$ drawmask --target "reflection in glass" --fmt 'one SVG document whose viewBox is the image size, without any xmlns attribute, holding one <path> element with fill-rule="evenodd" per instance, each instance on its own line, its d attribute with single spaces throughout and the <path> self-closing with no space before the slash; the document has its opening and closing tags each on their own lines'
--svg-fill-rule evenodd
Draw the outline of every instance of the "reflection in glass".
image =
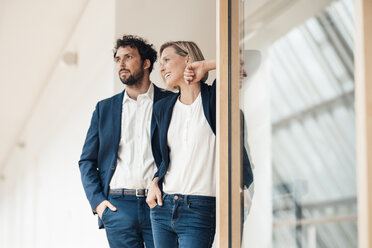
<svg viewBox="0 0 372 248">
<path fill-rule="evenodd" d="M 257 50 L 261 52 L 260 65 L 253 74 L 247 73 L 241 92 L 241 108 L 245 115 L 247 140 L 254 165 L 255 191 L 250 212 L 244 225 L 243 236 L 243 247 L 257 247 L 253 244 L 262 244 L 260 247 L 357 247 L 355 130 L 354 93 L 354 45 L 353 40 L 354 27 L 353 18 L 354 8 L 352 0 L 331 1 L 323 10 L 303 21 L 291 23 L 292 27 L 285 31 L 276 29 L 277 33 L 267 33 L 276 21 L 288 26 L 283 19 L 278 18 L 285 13 L 292 13 L 295 21 L 296 15 L 289 10 L 299 7 L 292 1 L 277 1 L 277 5 L 272 5 L 271 10 L 276 12 L 270 15 L 267 2 L 261 6 L 256 2 L 246 0 L 242 2 L 241 39 L 242 59 L 245 65 L 253 61 L 252 56 L 244 56 L 247 50 Z M 267 229 L 270 231 L 270 245 L 259 239 L 258 234 L 267 237 Z M 270 222 L 272 229 L 260 228 Z M 270 129 L 267 129 L 266 115 L 270 117 L 269 121 Z M 264 101 L 269 103 L 269 112 L 265 108 Z M 270 130 L 270 138 L 265 137 L 266 131 Z M 266 167 L 267 157 L 270 161 L 270 168 Z M 268 193 L 271 198 L 269 203 L 265 197 Z M 271 179 L 270 183 L 266 181 L 268 174 Z M 269 206 L 271 215 L 266 211 Z"/>
</svg>

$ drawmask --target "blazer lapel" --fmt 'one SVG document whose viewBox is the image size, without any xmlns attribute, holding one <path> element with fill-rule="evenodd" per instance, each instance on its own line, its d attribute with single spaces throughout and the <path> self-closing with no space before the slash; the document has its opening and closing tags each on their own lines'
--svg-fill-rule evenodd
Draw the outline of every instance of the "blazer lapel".
<svg viewBox="0 0 372 248">
<path fill-rule="evenodd" d="M 122 106 L 123 98 L 125 90 L 120 94 L 119 93 L 118 97 L 114 98 L 112 104 L 112 116 L 113 128 L 112 132 L 113 136 L 113 142 L 115 154 L 117 154 L 119 146 L 121 134 L 121 130 L 122 110 Z"/>
<path fill-rule="evenodd" d="M 154 103 L 161 99 L 162 98 L 163 98 L 164 93 L 154 84 L 153 83 L 154 91 L 154 100 L 153 98 Z"/>
<path fill-rule="evenodd" d="M 162 93 L 160 89 L 154 84 L 153 83 L 154 89 L 154 93 L 153 104 L 154 104 L 159 100 L 162 98 Z M 150 133 L 150 137 L 152 137 L 154 133 L 155 129 L 155 119 L 153 111 L 152 112 L 151 122 Z"/>
<path fill-rule="evenodd" d="M 202 103 L 204 114 L 207 120 L 207 121 L 212 129 L 213 130 L 211 122 L 210 114 L 209 101 L 208 87 L 205 83 L 201 83 L 201 93 Z"/>
<path fill-rule="evenodd" d="M 169 97 L 162 116 L 160 117 L 162 118 L 161 123 L 160 130 L 161 128 L 161 136 L 160 140 L 161 144 L 161 147 L 165 149 L 168 149 L 167 140 L 167 135 L 171 119 L 173 111 L 174 106 L 179 96 L 179 92 L 178 94 L 175 94 Z M 167 151 L 163 151 L 163 154 L 168 154 L 168 152 Z M 168 158 L 166 157 L 165 157 L 166 159 Z"/>
<path fill-rule="evenodd" d="M 164 91 L 159 88 L 154 84 L 153 83 L 154 89 L 154 98 L 153 103 L 155 104 L 157 101 L 162 99 L 166 97 L 175 94 L 168 91 Z M 151 126 L 150 133 L 151 137 L 153 136 L 155 129 L 155 122 L 154 117 L 155 119 L 153 112 L 152 113 Z"/>
</svg>

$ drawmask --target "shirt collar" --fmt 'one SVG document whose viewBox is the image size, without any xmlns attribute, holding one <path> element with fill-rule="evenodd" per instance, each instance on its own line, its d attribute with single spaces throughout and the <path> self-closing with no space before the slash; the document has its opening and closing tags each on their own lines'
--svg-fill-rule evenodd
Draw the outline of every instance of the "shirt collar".
<svg viewBox="0 0 372 248">
<path fill-rule="evenodd" d="M 153 83 L 150 83 L 150 85 L 148 91 L 142 94 L 138 95 L 137 100 L 141 99 L 146 98 L 152 101 L 153 101 L 154 95 L 154 88 Z M 126 89 L 124 95 L 123 100 L 123 104 L 127 101 L 131 100 L 132 101 L 136 101 L 132 99 L 131 99 L 127 93 Z"/>
</svg>

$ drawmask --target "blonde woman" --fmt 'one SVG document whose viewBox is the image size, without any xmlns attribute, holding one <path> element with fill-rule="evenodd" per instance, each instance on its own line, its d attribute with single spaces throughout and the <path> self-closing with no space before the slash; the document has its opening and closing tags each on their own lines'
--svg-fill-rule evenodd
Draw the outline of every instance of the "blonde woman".
<svg viewBox="0 0 372 248">
<path fill-rule="evenodd" d="M 177 41 L 164 43 L 160 49 L 160 72 L 168 88 L 178 89 L 179 93 L 160 100 L 154 106 L 154 119 L 151 138 L 153 154 L 158 170 L 150 186 L 147 198 L 147 202 L 150 207 L 150 216 L 152 224 L 155 247 L 164 248 L 180 247 L 185 248 L 203 248 L 211 247 L 213 242 L 215 233 L 216 189 L 215 175 L 216 169 L 215 157 L 216 103 L 216 81 L 210 86 L 205 83 L 208 76 L 208 71 L 216 68 L 215 60 L 204 60 L 202 53 L 196 44 L 190 41 Z"/>
</svg>

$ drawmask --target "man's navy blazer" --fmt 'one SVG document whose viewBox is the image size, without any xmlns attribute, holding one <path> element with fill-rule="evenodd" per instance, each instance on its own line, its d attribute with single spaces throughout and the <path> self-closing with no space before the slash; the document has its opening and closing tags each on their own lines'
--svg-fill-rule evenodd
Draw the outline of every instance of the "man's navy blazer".
<svg viewBox="0 0 372 248">
<path fill-rule="evenodd" d="M 81 173 L 82 183 L 87 197 L 93 210 L 103 201 L 107 199 L 111 179 L 115 171 L 117 164 L 118 150 L 121 137 L 122 103 L 125 90 L 120 93 L 97 103 L 95 110 L 92 117 L 91 122 L 82 151 L 81 157 L 79 162 L 79 166 Z M 154 85 L 154 104 L 159 100 L 174 93 L 167 91 L 163 91 Z M 101 220 L 99 218 L 99 227 L 103 227 Z M 155 117 L 152 114 L 152 119 Z"/>
<path fill-rule="evenodd" d="M 169 163 L 169 148 L 167 144 L 167 136 L 174 105 L 179 97 L 179 93 L 165 98 L 159 101 L 154 105 L 153 120 L 155 122 L 152 128 L 153 132 L 151 138 L 152 149 L 155 161 L 158 167 L 158 170 L 154 177 L 159 177 L 159 187 L 162 188 L 162 181 L 168 169 Z M 201 95 L 204 114 L 214 134 L 216 134 L 216 79 L 211 86 L 201 82 Z M 247 151 L 243 148 L 243 184 L 248 188 L 253 181 L 253 175 Z M 242 132 L 242 140 L 244 140 L 244 132 Z"/>
</svg>

